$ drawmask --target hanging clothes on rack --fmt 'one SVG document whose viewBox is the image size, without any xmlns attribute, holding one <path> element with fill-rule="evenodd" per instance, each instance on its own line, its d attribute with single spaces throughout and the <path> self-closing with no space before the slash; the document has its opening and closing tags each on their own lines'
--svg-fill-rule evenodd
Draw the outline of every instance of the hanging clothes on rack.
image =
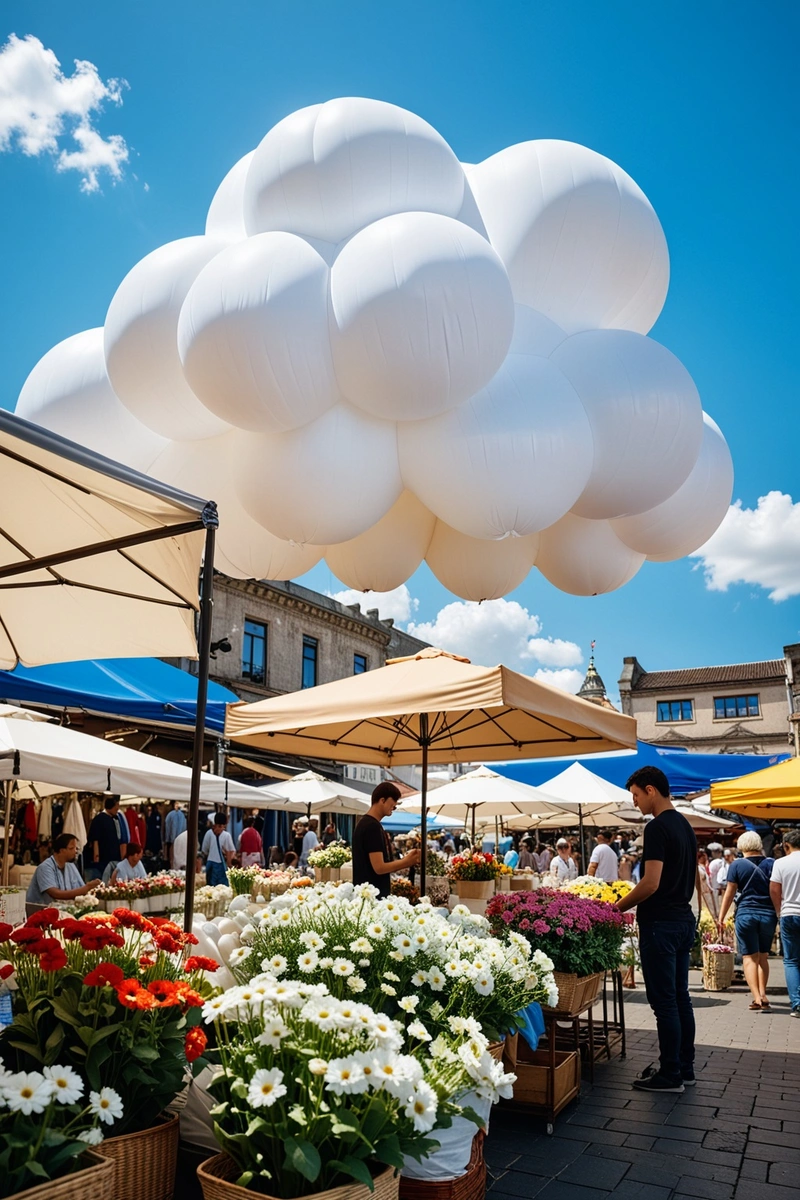
<svg viewBox="0 0 800 1200">
<path fill-rule="evenodd" d="M 125 809 L 125 816 L 127 821 L 130 837 L 130 841 L 139 845 L 144 849 L 146 845 L 146 825 L 143 817 L 136 807 L 132 806 Z"/>
<path fill-rule="evenodd" d="M 68 805 L 64 817 L 63 832 L 71 834 L 77 839 L 80 852 L 85 847 L 87 840 L 87 831 L 81 807 L 76 797 L 72 797 Z"/>
<path fill-rule="evenodd" d="M 41 800 L 38 822 L 38 836 L 40 841 L 49 842 L 52 836 L 52 808 L 53 806 L 52 797 L 48 796 L 44 796 Z"/>
</svg>

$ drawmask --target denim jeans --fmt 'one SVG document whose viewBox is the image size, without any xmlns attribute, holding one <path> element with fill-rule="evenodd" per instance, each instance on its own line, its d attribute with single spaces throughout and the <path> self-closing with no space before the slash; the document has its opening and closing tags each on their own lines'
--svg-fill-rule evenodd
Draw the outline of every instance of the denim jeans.
<svg viewBox="0 0 800 1200">
<path fill-rule="evenodd" d="M 695 1021 L 688 988 L 689 957 L 695 938 L 695 920 L 672 921 L 657 921 L 640 926 L 639 948 L 647 998 L 655 1015 L 659 1044 L 661 1073 L 670 1080 L 677 1081 L 683 1072 L 692 1070 L 694 1061 Z"/>
<path fill-rule="evenodd" d="M 792 915 L 780 919 L 781 940 L 784 958 L 785 975 L 791 1010 L 800 1010 L 800 916 Z"/>
<path fill-rule="evenodd" d="M 228 882 L 227 871 L 225 865 L 219 862 L 213 862 L 209 861 L 206 865 L 206 880 L 208 885 L 213 886 L 221 884 L 226 886 Z"/>
</svg>

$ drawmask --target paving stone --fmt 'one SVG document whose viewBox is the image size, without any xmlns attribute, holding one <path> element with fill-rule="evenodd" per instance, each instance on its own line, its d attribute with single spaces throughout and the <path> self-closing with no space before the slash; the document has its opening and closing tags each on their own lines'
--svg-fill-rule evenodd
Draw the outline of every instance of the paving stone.
<svg viewBox="0 0 800 1200">
<path fill-rule="evenodd" d="M 706 1130 L 689 1127 L 672 1126 L 666 1127 L 664 1123 L 644 1122 L 638 1122 L 635 1130 L 629 1122 L 626 1117 L 612 1120 L 609 1124 L 608 1129 L 630 1132 L 637 1132 L 656 1137 L 661 1137 L 667 1135 L 674 1141 L 685 1141 L 691 1143 L 701 1143 L 705 1134 Z"/>
<path fill-rule="evenodd" d="M 612 1200 L 669 1200 L 672 1194 L 671 1188 L 648 1184 L 646 1193 L 639 1181 L 630 1180 L 626 1179 L 616 1186 L 611 1194 Z"/>
<path fill-rule="evenodd" d="M 725 1184 L 714 1181 L 701 1179 L 691 1176 L 686 1176 L 681 1178 L 675 1192 L 675 1200 L 681 1197 L 706 1198 L 706 1200 L 732 1200 L 735 1189 L 735 1184 Z"/>
<path fill-rule="evenodd" d="M 623 1162 L 581 1156 L 558 1174 L 558 1180 L 578 1185 L 603 1189 L 611 1191 L 619 1184 L 628 1170 L 628 1166 Z"/>
<path fill-rule="evenodd" d="M 746 1153 L 748 1158 L 759 1159 L 769 1162 L 778 1161 L 800 1166 L 800 1149 L 794 1146 L 760 1143 L 749 1140 Z"/>
<path fill-rule="evenodd" d="M 798 1188 L 770 1184 L 766 1185 L 749 1180 L 741 1180 L 734 1193 L 734 1200 L 798 1200 Z"/>
<path fill-rule="evenodd" d="M 645 1196 L 649 1196 L 649 1185 L 654 1177 L 659 1180 L 659 1184 L 673 1191 L 679 1181 L 680 1175 L 674 1171 L 663 1170 L 659 1169 L 657 1172 L 643 1164 L 636 1164 L 631 1166 L 626 1177 L 626 1181 L 636 1182 L 640 1185 L 647 1185 L 647 1191 L 640 1187 L 640 1194 L 643 1200 Z"/>
<path fill-rule="evenodd" d="M 652 1149 L 656 1139 L 652 1137 L 635 1134 L 631 1134 L 625 1140 L 624 1145 L 638 1149 L 647 1151 Z"/>
<path fill-rule="evenodd" d="M 591 1187 L 578 1186 L 564 1182 L 559 1179 L 551 1182 L 537 1194 L 539 1200 L 608 1200 L 612 1194 L 607 1190 Z"/>
<path fill-rule="evenodd" d="M 518 1197 L 524 1200 L 529 1197 L 538 1196 L 543 1188 L 550 1182 L 550 1178 L 544 1176 L 538 1177 L 532 1175 L 513 1172 L 508 1172 L 496 1181 L 490 1189 L 492 1196 L 498 1198 L 502 1196 Z"/>
<path fill-rule="evenodd" d="M 588 1142 L 554 1137 L 548 1137 L 533 1147 L 526 1147 L 527 1152 L 521 1155 L 515 1164 L 516 1171 L 554 1176 L 583 1153 L 588 1146 Z"/>
<path fill-rule="evenodd" d="M 775 1184 L 798 1187 L 798 1173 L 795 1166 L 781 1162 L 768 1164 L 768 1179 L 770 1185 Z"/>
<path fill-rule="evenodd" d="M 742 1154 L 746 1142 L 746 1135 L 738 1132 L 719 1131 L 713 1128 L 706 1135 L 702 1143 L 704 1154 L 712 1151 Z"/>
<path fill-rule="evenodd" d="M 740 1178 L 749 1180 L 766 1182 L 769 1164 L 759 1160 L 750 1160 L 745 1158 L 741 1164 L 740 1173 Z"/>
</svg>

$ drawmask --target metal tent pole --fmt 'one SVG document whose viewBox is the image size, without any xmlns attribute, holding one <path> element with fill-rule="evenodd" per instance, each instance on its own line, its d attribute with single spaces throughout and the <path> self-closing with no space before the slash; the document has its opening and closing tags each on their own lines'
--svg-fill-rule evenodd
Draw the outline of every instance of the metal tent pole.
<svg viewBox="0 0 800 1200">
<path fill-rule="evenodd" d="M 421 811 L 421 849 L 420 872 L 420 896 L 425 896 L 426 878 L 427 844 L 427 785 L 429 737 L 429 729 L 428 714 L 422 713 L 420 717 L 420 741 L 422 752 Z"/>
<path fill-rule="evenodd" d="M 187 822 L 187 860 L 184 923 L 184 929 L 189 932 L 192 926 L 196 873 L 201 773 L 203 765 L 207 698 L 209 677 L 213 603 L 213 570 L 215 539 L 217 520 L 215 506 L 209 506 L 208 521 L 206 528 L 204 562 L 202 571 L 198 637 L 198 651 L 199 655 L 196 718 L 193 747 L 189 810 Z"/>
<path fill-rule="evenodd" d="M 11 813 L 11 803 L 13 783 L 10 780 L 5 783 L 4 842 L 2 869 L 2 886 L 8 886 L 11 833 L 10 823 Z"/>
</svg>

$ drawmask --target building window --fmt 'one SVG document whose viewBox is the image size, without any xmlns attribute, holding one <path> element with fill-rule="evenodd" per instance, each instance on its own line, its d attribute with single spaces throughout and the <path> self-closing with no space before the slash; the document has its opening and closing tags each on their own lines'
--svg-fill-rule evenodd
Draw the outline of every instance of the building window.
<svg viewBox="0 0 800 1200">
<path fill-rule="evenodd" d="M 355 653 L 354 656 L 354 662 L 353 673 L 356 674 L 366 673 L 368 669 L 368 661 L 366 655 Z"/>
<path fill-rule="evenodd" d="M 714 698 L 714 711 L 715 719 L 726 719 L 752 717 L 760 717 L 759 698 L 757 694 L 720 697 Z"/>
<path fill-rule="evenodd" d="M 267 628 L 265 624 L 248 619 L 245 619 L 242 658 L 242 678 L 251 682 L 264 685 L 266 681 L 267 635 Z"/>
<path fill-rule="evenodd" d="M 318 679 L 318 642 L 315 638 L 304 635 L 303 640 L 302 675 L 302 689 L 316 686 Z"/>
<path fill-rule="evenodd" d="M 693 700 L 675 700 L 671 701 L 657 701 L 657 722 L 662 723 L 694 721 Z"/>
</svg>

